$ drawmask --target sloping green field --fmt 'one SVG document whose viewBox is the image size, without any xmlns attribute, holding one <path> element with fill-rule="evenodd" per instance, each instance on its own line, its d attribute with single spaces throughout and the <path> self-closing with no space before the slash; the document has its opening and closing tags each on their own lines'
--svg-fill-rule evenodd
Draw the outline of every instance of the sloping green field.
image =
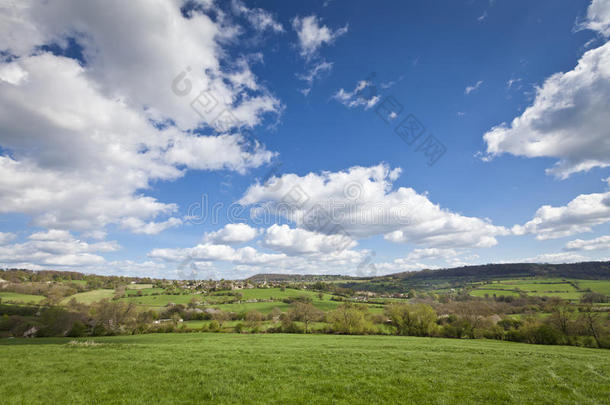
<svg viewBox="0 0 610 405">
<path fill-rule="evenodd" d="M 29 304 L 37 304 L 44 300 L 47 297 L 40 295 L 23 294 L 12 292 L 0 292 L 0 298 L 2 301 Z"/>
<path fill-rule="evenodd" d="M 95 302 L 101 301 L 103 299 L 109 299 L 113 297 L 115 291 L 111 289 L 98 289 L 94 290 L 75 294 L 65 298 L 61 302 L 61 304 L 65 305 L 73 298 L 78 302 L 86 304 L 91 304 Z"/>
<path fill-rule="evenodd" d="M 184 403 L 276 403 L 365 404 L 374 403 L 459 404 L 484 403 L 607 404 L 610 397 L 610 350 L 541 346 L 494 341 L 378 336 L 194 334 L 166 334 L 94 338 L 100 345 L 73 345 L 66 338 L 44 339 L 13 339 L 0 341 L 0 403 Z"/>
<path fill-rule="evenodd" d="M 610 280 L 577 280 L 576 282 L 580 289 L 584 290 L 589 289 L 594 292 L 610 296 Z"/>
</svg>

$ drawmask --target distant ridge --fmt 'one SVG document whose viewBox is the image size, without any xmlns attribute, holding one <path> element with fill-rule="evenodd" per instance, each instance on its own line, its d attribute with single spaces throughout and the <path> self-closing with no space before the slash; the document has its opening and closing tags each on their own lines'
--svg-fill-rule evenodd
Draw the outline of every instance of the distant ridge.
<svg viewBox="0 0 610 405">
<path fill-rule="evenodd" d="M 343 280 L 347 281 L 354 280 L 360 283 L 364 280 L 375 282 L 397 280 L 418 280 L 452 278 L 459 278 L 464 280 L 483 280 L 498 277 L 504 277 L 508 276 L 515 277 L 549 276 L 570 278 L 593 279 L 610 279 L 610 261 L 602 261 L 598 262 L 588 262 L 560 264 L 522 263 L 490 264 L 467 266 L 434 270 L 426 269 L 418 271 L 396 273 L 382 276 L 370 277 L 364 277 L 332 275 L 272 274 L 258 274 L 246 279 L 254 282 L 271 281 L 279 282 L 283 281 L 290 282 L 301 281 L 305 282 L 316 281 Z"/>
</svg>

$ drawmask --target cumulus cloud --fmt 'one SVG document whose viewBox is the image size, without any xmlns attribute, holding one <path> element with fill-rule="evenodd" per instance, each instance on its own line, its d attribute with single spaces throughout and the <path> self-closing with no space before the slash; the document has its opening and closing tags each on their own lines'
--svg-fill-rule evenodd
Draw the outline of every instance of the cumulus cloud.
<svg viewBox="0 0 610 405">
<path fill-rule="evenodd" d="M 573 240 L 569 242 L 565 245 L 565 250 L 572 251 L 583 251 L 606 250 L 610 250 L 610 235 L 605 235 L 597 238 L 586 240 L 579 239 Z"/>
<path fill-rule="evenodd" d="M 321 21 L 314 15 L 304 17 L 295 17 L 292 22 L 293 28 L 297 32 L 299 49 L 302 57 L 309 60 L 315 55 L 320 47 L 324 45 L 330 45 L 339 37 L 347 33 L 348 29 L 347 25 L 341 28 L 334 30 L 325 25 L 321 25 Z"/>
<path fill-rule="evenodd" d="M 539 208 L 532 219 L 523 225 L 515 225 L 512 229 L 513 233 L 517 235 L 530 234 L 535 234 L 537 239 L 541 240 L 565 237 L 579 233 L 587 232 L 591 231 L 593 227 L 610 221 L 610 192 L 604 193 L 582 194 L 575 198 L 566 205 L 557 207 L 546 205 Z"/>
<path fill-rule="evenodd" d="M 349 108 L 362 107 L 367 110 L 376 105 L 380 98 L 376 91 L 375 85 L 371 82 L 366 80 L 363 80 L 358 82 L 354 90 L 350 92 L 345 90 L 342 88 L 333 95 L 333 98 Z"/>
<path fill-rule="evenodd" d="M 564 179 L 577 172 L 587 171 L 593 168 L 610 166 L 610 117 L 607 106 L 610 105 L 610 41 L 597 48 L 587 51 L 580 59 L 574 69 L 564 73 L 552 74 L 537 91 L 534 103 L 509 124 L 504 123 L 493 128 L 484 135 L 488 155 L 493 156 L 508 153 L 518 156 L 532 157 L 552 157 L 560 160 L 546 172 Z M 607 35 L 610 24 L 610 2 L 594 0 L 588 10 L 588 19 L 584 26 Z"/>
<path fill-rule="evenodd" d="M 204 241 L 219 244 L 235 244 L 248 242 L 256 238 L 260 234 L 259 230 L 243 223 L 237 223 L 233 224 L 228 224 L 220 230 L 205 234 Z"/>
<path fill-rule="evenodd" d="M 191 248 L 171 249 L 155 249 L 149 252 L 148 256 L 152 258 L 173 262 L 205 262 L 224 261 L 241 264 L 261 264 L 259 263 L 269 264 L 284 259 L 286 256 L 282 254 L 270 254 L 260 252 L 254 248 L 249 246 L 238 249 L 235 249 L 228 245 L 207 243 L 203 243 Z"/>
<path fill-rule="evenodd" d="M 606 37 L 610 37 L 610 1 L 606 0 L 593 0 L 587 11 L 587 17 L 577 27 L 581 29 L 588 29 L 596 31 Z"/>
<path fill-rule="evenodd" d="M 488 247 L 497 244 L 496 236 L 509 233 L 506 229 L 492 224 L 487 220 L 451 212 L 430 201 L 426 195 L 419 194 L 411 188 L 401 187 L 392 191 L 392 185 L 400 173 L 400 169 L 390 169 L 385 163 L 371 167 L 353 167 L 345 171 L 334 172 L 310 173 L 304 176 L 286 174 L 265 184 L 255 184 L 249 188 L 239 202 L 244 205 L 260 204 L 252 208 L 252 216 L 271 215 L 282 216 L 309 231 L 331 235 L 342 234 L 355 238 L 383 235 L 389 241 L 400 243 L 411 243 L 433 247 Z"/>
<path fill-rule="evenodd" d="M 107 224 L 117 224 L 135 233 L 153 234 L 180 224 L 181 220 L 173 216 L 179 207 L 143 194 L 154 180 L 174 181 L 188 170 L 231 170 L 241 173 L 269 162 L 274 155 L 257 142 L 247 141 L 240 128 L 258 125 L 266 113 L 280 111 L 279 102 L 258 84 L 246 60 L 226 61 L 223 46 L 239 35 L 240 30 L 218 18 L 215 22 L 201 10 L 215 6 L 207 2 L 182 14 L 180 1 L 95 1 L 85 4 L 79 1 L 59 0 L 52 2 L 26 1 L 12 3 L 2 9 L 0 29 L 0 50 L 11 56 L 0 62 L 0 144 L 7 153 L 0 157 L 0 213 L 20 212 L 31 216 L 33 225 L 100 233 Z M 74 47 L 81 56 L 73 58 L 60 55 L 69 47 Z M 44 51 L 51 44 L 60 54 Z M 113 9 L 120 9 L 121 13 L 108 13 Z"/>
<path fill-rule="evenodd" d="M 329 253 L 337 252 L 354 247 L 357 243 L 348 236 L 339 234 L 329 235 L 313 232 L 303 229 L 299 229 L 291 228 L 287 225 L 279 225 L 275 224 L 268 228 L 265 235 L 264 242 L 265 246 L 269 248 L 289 255 Z"/>
<path fill-rule="evenodd" d="M 49 266 L 81 266 L 101 264 L 105 262 L 103 257 L 94 253 L 103 252 L 110 252 L 120 249 L 119 245 L 115 241 L 90 243 L 76 239 L 68 231 L 51 229 L 47 231 L 31 234 L 28 241 L 23 243 L 7 244 L 0 246 L 0 265 L 4 267 L 13 267 L 17 264 L 24 264 L 31 265 L 35 268 L 45 268 Z"/>
</svg>

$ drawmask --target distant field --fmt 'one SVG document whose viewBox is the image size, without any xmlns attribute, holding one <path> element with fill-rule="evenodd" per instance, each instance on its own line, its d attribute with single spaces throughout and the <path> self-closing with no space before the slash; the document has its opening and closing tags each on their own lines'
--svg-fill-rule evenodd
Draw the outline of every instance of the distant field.
<svg viewBox="0 0 610 405">
<path fill-rule="evenodd" d="M 531 296 L 541 296 L 556 297 L 571 300 L 579 300 L 583 293 L 573 286 L 572 282 L 578 285 L 581 290 L 588 288 L 594 288 L 603 290 L 610 287 L 610 281 L 572 280 L 564 280 L 557 278 L 550 278 L 546 279 L 536 278 L 526 278 L 522 279 L 514 279 L 495 281 L 491 283 L 481 284 L 471 292 L 472 296 L 484 297 L 486 292 L 491 297 L 494 293 L 498 296 L 519 296 L 520 291 L 521 292 Z"/>
<path fill-rule="evenodd" d="M 134 289 L 127 289 L 125 293 L 129 296 L 135 296 L 140 292 L 145 295 L 154 294 L 152 293 L 162 294 L 165 290 L 162 288 L 138 288 Z"/>
<path fill-rule="evenodd" d="M 44 300 L 46 297 L 39 295 L 23 294 L 11 292 L 0 292 L 0 298 L 4 301 L 8 301 L 29 304 L 37 304 Z"/>
<path fill-rule="evenodd" d="M 165 294 L 144 296 L 137 296 L 132 294 L 126 298 L 122 298 L 121 301 L 133 302 L 134 303 L 140 305 L 152 307 L 161 307 L 165 306 L 169 303 L 180 304 L 187 304 L 194 298 L 200 300 L 204 300 L 206 296 L 198 294 L 174 295 Z"/>
<path fill-rule="evenodd" d="M 610 296 L 610 280 L 575 280 L 575 281 L 581 290 L 591 289 L 592 291 Z"/>
<path fill-rule="evenodd" d="M 241 293 L 244 300 L 251 299 L 269 299 L 271 298 L 280 299 L 292 297 L 305 296 L 309 297 L 315 300 L 319 300 L 317 292 L 306 290 L 299 290 L 287 288 L 284 292 L 279 288 L 260 288 L 258 289 L 245 289 L 237 291 Z M 322 300 L 328 301 L 332 295 L 328 294 L 323 294 Z"/>
<path fill-rule="evenodd" d="M 518 297 L 520 294 L 516 292 L 512 291 L 496 289 L 488 289 L 480 288 L 472 291 L 471 291 L 470 295 L 478 297 L 485 297 L 486 293 L 489 297 L 498 296 L 496 297 L 503 296 L 513 296 Z"/>
<path fill-rule="evenodd" d="M 61 302 L 62 306 L 66 304 L 73 298 L 78 302 L 82 303 L 89 304 L 100 301 L 103 299 L 107 298 L 109 299 L 113 297 L 115 291 L 111 289 L 96 289 L 98 290 L 87 291 L 89 292 L 78 293 L 68 297 L 64 298 Z"/>
<path fill-rule="evenodd" d="M 607 404 L 610 397 L 610 351 L 572 347 L 539 346 L 497 341 L 380 336 L 290 335 L 193 334 L 158 334 L 89 339 L 102 344 L 95 346 L 68 345 L 69 338 L 0 340 L 0 403 L 7 403 L 252 403 L 291 404 L 317 403 L 358 404 L 381 403 L 486 403 Z"/>
<path fill-rule="evenodd" d="M 153 288 L 153 284 L 130 284 L 125 288 L 129 289 L 133 289 L 137 290 L 144 289 L 149 289 Z"/>
</svg>

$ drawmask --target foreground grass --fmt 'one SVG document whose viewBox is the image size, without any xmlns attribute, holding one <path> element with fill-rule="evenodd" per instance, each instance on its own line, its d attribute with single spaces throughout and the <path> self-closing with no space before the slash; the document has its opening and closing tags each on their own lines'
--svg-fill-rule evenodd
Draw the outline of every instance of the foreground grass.
<svg viewBox="0 0 610 405">
<path fill-rule="evenodd" d="M 610 396 L 610 351 L 569 347 L 538 346 L 496 341 L 476 341 L 380 336 L 284 335 L 195 334 L 160 334 L 87 339 L 101 344 L 69 344 L 70 339 L 9 339 L 0 341 L 0 403 L 357 403 L 607 403 Z"/>
</svg>

